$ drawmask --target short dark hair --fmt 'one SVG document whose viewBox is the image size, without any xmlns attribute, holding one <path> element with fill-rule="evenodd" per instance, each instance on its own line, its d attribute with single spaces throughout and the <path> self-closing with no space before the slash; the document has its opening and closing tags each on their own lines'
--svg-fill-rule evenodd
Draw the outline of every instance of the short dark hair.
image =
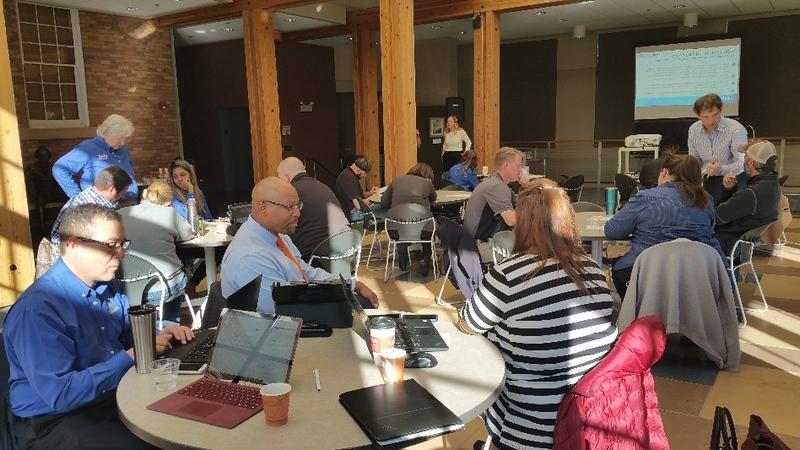
<svg viewBox="0 0 800 450">
<path fill-rule="evenodd" d="M 431 166 L 425 163 L 418 163 L 412 167 L 407 173 L 407 175 L 413 175 L 433 180 L 434 176 Z"/>
<path fill-rule="evenodd" d="M 704 110 L 711 110 L 715 108 L 722 109 L 723 104 L 721 98 L 715 93 L 709 93 L 709 94 L 699 97 L 695 102 L 693 106 L 693 111 L 697 114 Z"/>
<path fill-rule="evenodd" d="M 60 243 L 60 249 L 63 254 L 68 237 L 74 236 L 81 237 L 92 237 L 90 236 L 85 236 L 86 232 L 97 220 L 122 221 L 121 217 L 117 211 L 99 204 L 87 203 L 68 208 L 65 212 L 59 229 Z"/>
<path fill-rule="evenodd" d="M 118 166 L 109 166 L 97 175 L 94 181 L 94 186 L 100 190 L 105 190 L 113 186 L 118 191 L 125 191 L 131 185 L 132 181 L 130 175 Z"/>
<path fill-rule="evenodd" d="M 663 156 L 667 154 L 667 152 L 674 150 L 674 153 L 677 153 L 680 148 L 678 141 L 674 138 L 670 136 L 662 136 L 661 140 L 659 144 L 659 150 L 658 152 L 659 156 Z"/>
</svg>

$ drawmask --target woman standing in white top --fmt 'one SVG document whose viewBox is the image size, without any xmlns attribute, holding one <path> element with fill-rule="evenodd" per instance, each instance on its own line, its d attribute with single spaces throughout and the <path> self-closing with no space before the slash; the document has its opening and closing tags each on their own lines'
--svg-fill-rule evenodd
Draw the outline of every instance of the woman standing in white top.
<svg viewBox="0 0 800 450">
<path fill-rule="evenodd" d="M 463 151 L 470 150 L 472 146 L 472 142 L 464 129 L 460 127 L 457 116 L 452 115 L 447 118 L 442 151 L 443 172 L 447 172 L 451 167 L 459 162 L 461 155 Z"/>
</svg>

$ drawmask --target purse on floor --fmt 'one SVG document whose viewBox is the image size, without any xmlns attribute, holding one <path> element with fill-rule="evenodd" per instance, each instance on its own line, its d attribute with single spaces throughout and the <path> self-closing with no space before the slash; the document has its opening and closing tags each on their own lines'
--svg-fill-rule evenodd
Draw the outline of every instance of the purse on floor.
<svg viewBox="0 0 800 450">
<path fill-rule="evenodd" d="M 716 406 L 709 449 L 712 450 L 738 450 L 738 445 L 734 423 L 730 412 L 726 407 Z"/>
<path fill-rule="evenodd" d="M 791 450 L 779 437 L 768 428 L 760 416 L 751 414 L 748 433 L 746 440 L 742 444 L 741 450 Z"/>
</svg>

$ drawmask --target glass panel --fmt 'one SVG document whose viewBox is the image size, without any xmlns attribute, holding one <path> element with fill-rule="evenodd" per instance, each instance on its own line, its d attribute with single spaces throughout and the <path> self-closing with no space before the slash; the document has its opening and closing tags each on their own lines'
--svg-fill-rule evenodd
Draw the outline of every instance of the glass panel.
<svg viewBox="0 0 800 450">
<path fill-rule="evenodd" d="M 77 101 L 77 95 L 76 86 L 73 84 L 61 84 L 61 90 L 62 100 L 67 101 Z"/>
<path fill-rule="evenodd" d="M 61 64 L 75 64 L 74 51 L 74 47 L 58 47 L 59 60 Z"/>
<path fill-rule="evenodd" d="M 18 3 L 18 9 L 19 21 L 22 22 L 36 23 L 36 15 L 35 6 L 33 5 L 22 3 Z"/>
<path fill-rule="evenodd" d="M 75 77 L 74 68 L 62 66 L 58 68 L 60 77 L 60 81 L 63 83 L 75 83 Z"/>
<path fill-rule="evenodd" d="M 42 84 L 38 83 L 26 83 L 26 92 L 28 101 L 42 101 L 43 97 Z"/>
<path fill-rule="evenodd" d="M 29 118 L 33 120 L 45 120 L 45 115 L 44 104 L 42 103 L 28 102 L 28 108 Z"/>
<path fill-rule="evenodd" d="M 58 56 L 58 48 L 52 44 L 52 46 L 48 45 L 41 45 L 42 57 L 42 62 L 47 63 L 59 63 Z"/>
<path fill-rule="evenodd" d="M 41 73 L 39 64 L 24 64 L 24 77 L 26 81 L 33 82 L 37 82 L 41 81 Z"/>
<path fill-rule="evenodd" d="M 23 42 L 31 42 L 35 43 L 40 41 L 39 40 L 37 26 L 32 24 L 20 23 L 21 38 Z"/>
<path fill-rule="evenodd" d="M 46 120 L 62 120 L 63 116 L 60 103 L 45 103 L 45 114 Z"/>
<path fill-rule="evenodd" d="M 39 27 L 39 35 L 40 43 L 45 44 L 51 44 L 56 45 L 56 39 L 55 26 L 41 25 Z"/>
<path fill-rule="evenodd" d="M 23 55 L 24 61 L 35 62 L 41 62 L 40 46 L 36 44 L 23 44 Z"/>
<path fill-rule="evenodd" d="M 75 120 L 79 119 L 78 107 L 77 103 L 63 103 L 63 116 L 64 120 Z"/>
<path fill-rule="evenodd" d="M 60 88 L 58 84 L 44 84 L 44 90 L 45 100 L 49 102 L 51 101 L 56 102 L 60 102 L 61 98 L 60 92 Z"/>
<path fill-rule="evenodd" d="M 54 25 L 55 21 L 54 20 L 54 12 L 52 7 L 47 7 L 38 5 L 36 6 L 37 12 L 37 20 L 39 24 L 47 24 Z"/>
<path fill-rule="evenodd" d="M 71 23 L 70 14 L 69 10 L 65 9 L 55 8 L 55 19 L 56 25 L 64 27 L 71 27 Z"/>
<path fill-rule="evenodd" d="M 59 45 L 66 45 L 70 46 L 73 45 L 73 34 L 71 29 L 58 27 L 56 29 L 57 37 L 57 41 Z"/>
<path fill-rule="evenodd" d="M 44 82 L 57 83 L 59 82 L 58 73 L 58 66 L 46 65 L 41 65 L 42 73 L 42 79 Z"/>
</svg>

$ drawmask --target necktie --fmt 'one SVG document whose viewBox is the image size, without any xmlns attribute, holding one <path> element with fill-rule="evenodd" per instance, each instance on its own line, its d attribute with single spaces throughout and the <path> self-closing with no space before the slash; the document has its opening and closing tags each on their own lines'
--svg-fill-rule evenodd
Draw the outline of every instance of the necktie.
<svg viewBox="0 0 800 450">
<path fill-rule="evenodd" d="M 303 277 L 303 279 L 306 283 L 308 281 L 305 273 L 301 266 L 280 236 L 278 236 L 276 240 L 276 244 L 281 251 L 294 265 L 300 272 Z"/>
</svg>

